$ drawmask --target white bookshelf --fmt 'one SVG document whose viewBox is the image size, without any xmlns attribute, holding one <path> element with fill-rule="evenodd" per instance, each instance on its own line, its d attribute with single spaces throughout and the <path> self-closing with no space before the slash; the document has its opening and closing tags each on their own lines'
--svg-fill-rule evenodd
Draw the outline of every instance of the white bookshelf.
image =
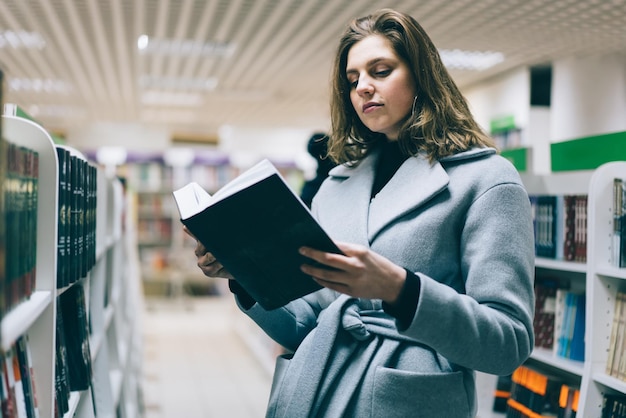
<svg viewBox="0 0 626 418">
<path fill-rule="evenodd" d="M 578 379 L 580 384 L 580 395 L 578 416 L 587 417 L 599 417 L 601 413 L 603 394 L 626 394 L 626 383 L 605 373 L 616 293 L 620 289 L 626 289 L 626 270 L 610 266 L 610 248 L 612 227 L 613 181 L 615 177 L 626 178 L 626 162 L 609 162 L 594 170 L 558 173 L 544 176 L 521 175 L 529 194 L 549 194 L 553 195 L 588 194 L 587 227 L 587 256 L 586 263 L 569 262 L 540 258 L 536 258 L 536 266 L 538 270 L 566 276 L 586 289 L 585 362 L 579 362 L 557 357 L 548 349 L 535 349 L 531 356 L 531 361 L 545 366 L 552 371 L 560 372 L 571 378 Z"/>
<path fill-rule="evenodd" d="M 626 394 L 626 382 L 607 375 L 605 371 L 609 348 L 609 343 L 614 311 L 616 294 L 619 289 L 626 290 L 626 270 L 610 266 L 610 247 L 612 227 L 613 185 L 613 178 L 626 178 L 626 162 L 612 162 L 603 165 L 597 169 L 591 179 L 589 190 L 588 219 L 588 239 L 586 300 L 589 307 L 586 312 L 586 321 L 585 372 L 581 387 L 581 404 L 579 408 L 579 416 L 599 416 L 603 394 Z"/>
<path fill-rule="evenodd" d="M 138 417 L 142 415 L 138 384 L 141 361 L 138 322 L 141 308 L 139 279 L 133 256 L 136 252 L 126 250 L 135 244 L 130 244 L 124 226 L 124 193 L 120 182 L 98 169 L 97 180 L 96 263 L 84 278 L 78 282 L 85 286 L 86 299 L 91 329 L 90 342 L 93 378 L 91 391 L 73 392 L 70 397 L 70 409 L 66 416 L 83 418 L 96 417 Z M 37 215 L 37 239 L 36 288 L 34 293 L 4 316 L 0 324 L 0 338 L 2 350 L 6 351 L 22 335 L 28 335 L 32 357 L 37 401 L 40 418 L 54 418 L 55 376 L 56 298 L 70 287 L 56 289 L 58 188 L 58 162 L 55 146 L 49 134 L 38 123 L 6 113 L 2 118 L 4 137 L 13 143 L 25 146 L 39 153 L 39 189 Z"/>
</svg>

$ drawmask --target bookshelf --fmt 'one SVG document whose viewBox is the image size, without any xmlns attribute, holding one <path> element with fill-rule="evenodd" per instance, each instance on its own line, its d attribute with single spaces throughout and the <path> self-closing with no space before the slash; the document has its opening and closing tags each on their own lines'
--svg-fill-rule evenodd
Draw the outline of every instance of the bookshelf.
<svg viewBox="0 0 626 418">
<path fill-rule="evenodd" d="M 215 282 L 204 276 L 195 264 L 192 256 L 195 242 L 183 232 L 182 228 L 172 195 L 173 190 L 184 185 L 192 179 L 202 184 L 208 191 L 213 192 L 237 174 L 237 170 L 231 166 L 227 158 L 220 154 L 196 152 L 192 163 L 177 167 L 167 153 L 151 155 L 129 155 L 129 159 L 122 169 L 131 191 L 133 212 L 137 227 L 137 245 L 141 267 L 141 275 L 143 282 L 143 288 L 146 295 L 165 295 L 175 297 L 191 292 L 187 289 L 193 286 L 199 288 L 198 292 L 212 292 Z"/>
<path fill-rule="evenodd" d="M 586 309 L 585 314 L 585 346 L 584 361 L 577 361 L 557 356 L 550 349 L 536 348 L 527 363 L 548 373 L 560 375 L 580 387 L 580 395 L 578 409 L 578 416 L 590 417 L 601 416 L 604 395 L 626 395 L 626 381 L 618 379 L 606 373 L 606 368 L 617 292 L 626 290 L 626 269 L 614 267 L 611 263 L 611 237 L 613 225 L 612 213 L 613 197 L 613 178 L 626 178 L 626 162 L 609 162 L 601 165 L 596 169 L 554 173 L 546 176 L 535 176 L 521 173 L 522 179 L 530 195 L 567 195 L 586 194 L 588 198 L 587 209 L 587 252 L 586 262 L 572 262 L 540 257 L 536 259 L 536 278 L 544 276 L 562 278 L 568 281 L 571 286 L 585 292 Z"/>
<path fill-rule="evenodd" d="M 93 418 L 98 417 L 140 417 L 142 409 L 139 384 L 141 361 L 139 319 L 141 303 L 136 263 L 133 257 L 133 244 L 129 238 L 125 208 L 125 193 L 119 180 L 108 176 L 100 169 L 96 168 L 97 198 L 95 234 L 95 260 L 89 270 L 76 281 L 61 288 L 57 286 L 57 266 L 59 174 L 56 147 L 48 133 L 38 123 L 6 112 L 2 117 L 3 138 L 37 152 L 39 156 L 36 244 L 36 286 L 34 292 L 26 299 L 20 302 L 0 319 L 0 340 L 3 354 L 7 352 L 19 338 L 26 336 L 31 354 L 37 405 L 40 417 L 55 418 L 56 379 L 61 371 L 56 367 L 57 351 L 57 315 L 61 308 L 59 300 L 80 288 L 84 290 L 86 316 L 89 322 L 88 335 L 91 374 L 90 389 L 74 391 L 67 396 L 67 411 L 63 417 Z M 78 151 L 68 148 L 78 158 L 84 158 Z"/>
</svg>

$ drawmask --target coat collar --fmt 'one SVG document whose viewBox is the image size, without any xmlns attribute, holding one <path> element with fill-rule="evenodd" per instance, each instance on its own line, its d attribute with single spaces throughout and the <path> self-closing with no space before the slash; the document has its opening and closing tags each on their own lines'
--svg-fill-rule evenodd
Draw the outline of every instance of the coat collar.
<svg viewBox="0 0 626 418">
<path fill-rule="evenodd" d="M 396 173 L 377 195 L 370 202 L 370 193 L 374 178 L 374 169 L 378 156 L 378 152 L 373 152 L 356 167 L 341 165 L 332 169 L 329 173 L 330 177 L 342 180 L 338 190 L 346 204 L 335 208 L 336 219 L 341 219 L 344 227 L 350 228 L 356 241 L 371 243 L 382 229 L 395 220 L 422 205 L 447 188 L 449 181 L 449 177 L 444 167 L 445 163 L 469 160 L 495 153 L 494 148 L 477 148 L 430 163 L 424 155 L 408 158 L 400 167 Z"/>
</svg>

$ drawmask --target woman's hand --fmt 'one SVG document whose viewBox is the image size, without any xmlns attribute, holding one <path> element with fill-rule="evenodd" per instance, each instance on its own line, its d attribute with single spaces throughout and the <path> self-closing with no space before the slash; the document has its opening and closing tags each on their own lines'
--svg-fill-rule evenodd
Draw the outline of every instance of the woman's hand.
<svg viewBox="0 0 626 418">
<path fill-rule="evenodd" d="M 234 279 L 234 277 L 226 270 L 222 264 L 218 262 L 214 256 L 210 253 L 207 250 L 200 241 L 196 239 L 190 231 L 184 226 L 184 231 L 189 235 L 196 240 L 196 245 L 194 252 L 197 258 L 197 264 L 205 276 L 219 278 Z"/>
<path fill-rule="evenodd" d="M 391 304 L 395 303 L 403 287 L 406 277 L 405 270 L 384 257 L 360 245 L 338 242 L 337 246 L 346 255 L 324 252 L 306 246 L 300 249 L 301 254 L 324 265 L 329 267 L 329 269 L 306 264 L 301 267 L 302 271 L 311 276 L 321 285 L 330 289 L 355 297 L 374 299 L 380 299 Z"/>
</svg>

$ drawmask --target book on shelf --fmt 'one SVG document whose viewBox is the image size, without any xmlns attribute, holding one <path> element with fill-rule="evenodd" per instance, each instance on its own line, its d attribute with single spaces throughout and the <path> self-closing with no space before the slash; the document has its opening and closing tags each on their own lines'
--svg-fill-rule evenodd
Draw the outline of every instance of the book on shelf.
<svg viewBox="0 0 626 418">
<path fill-rule="evenodd" d="M 600 418 L 626 418 L 626 395 L 622 394 L 604 394 L 602 399 L 601 414 Z"/>
<path fill-rule="evenodd" d="M 8 162 L 7 153 L 8 144 L 3 135 L 3 120 L 0 116 L 0 319 L 7 310 L 6 303 L 6 251 L 7 237 L 6 233 L 5 204 L 6 175 Z M 5 83 L 3 70 L 0 67 L 0 114 L 4 106 Z"/>
<path fill-rule="evenodd" d="M 39 415 L 36 394 L 36 390 L 34 378 L 34 373 L 32 367 L 32 360 L 27 335 L 23 335 L 18 338 L 15 344 L 15 352 L 20 372 L 22 387 L 24 394 L 24 400 L 27 414 L 27 418 L 38 418 Z"/>
<path fill-rule="evenodd" d="M 613 183 L 612 218 L 613 227 L 611 241 L 611 264 L 620 268 L 626 267 L 626 185 L 623 179 L 619 178 L 614 178 Z"/>
<path fill-rule="evenodd" d="M 550 349 L 553 348 L 555 328 L 556 295 L 559 284 L 557 280 L 545 280 L 537 279 L 534 287 L 535 297 L 535 314 L 533 322 L 533 326 L 535 341 L 535 347 Z"/>
<path fill-rule="evenodd" d="M 69 378 L 69 370 L 65 337 L 63 314 L 61 309 L 56 309 L 55 334 L 55 351 L 54 402 L 55 417 L 63 417 L 69 410 L 70 387 Z"/>
<path fill-rule="evenodd" d="M 529 195 L 531 205 L 535 238 L 535 256 L 567 261 L 586 262 L 587 222 L 587 195 Z"/>
<path fill-rule="evenodd" d="M 308 246 L 324 251 L 340 253 L 338 248 L 316 220 L 297 194 L 292 190 L 276 168 L 267 160 L 263 160 L 225 185 L 212 196 L 196 183 L 190 183 L 173 192 L 182 222 L 195 237 L 214 255 L 256 301 L 266 309 L 276 309 L 295 299 L 320 289 L 320 285 L 300 270 L 300 265 L 313 262 L 298 253 L 298 248 Z"/>
<path fill-rule="evenodd" d="M 69 287 L 59 296 L 57 309 L 61 311 L 63 326 L 62 332 L 65 345 L 65 353 L 67 361 L 67 366 L 69 387 L 70 391 L 82 391 L 91 388 L 92 372 L 92 365 L 89 341 L 89 331 L 88 316 L 86 304 L 84 286 L 80 283 L 76 283 Z"/>
<path fill-rule="evenodd" d="M 2 417 L 39 418 L 39 411 L 37 401 L 35 382 L 32 365 L 32 357 L 27 336 L 22 335 L 16 340 L 6 352 L 2 353 L 2 366 L 1 368 L 2 380 L 1 386 L 2 390 Z"/>
<path fill-rule="evenodd" d="M 626 381 L 626 292 L 618 291 L 616 295 L 613 318 L 612 322 L 606 366 L 605 370 L 607 374 L 616 378 Z"/>
<path fill-rule="evenodd" d="M 575 400 L 574 391 L 578 389 L 572 385 L 561 376 L 548 374 L 536 369 L 526 366 L 520 366 L 514 372 L 512 376 L 512 384 L 510 397 L 507 402 L 506 413 L 506 418 L 511 418 L 531 416 L 555 416 L 569 409 L 578 408 L 574 404 Z M 573 388 L 571 399 L 569 396 L 569 387 Z M 566 396 L 564 403 L 562 398 L 565 390 Z M 565 385 L 567 389 L 563 388 Z"/>
<path fill-rule="evenodd" d="M 63 288 L 86 276 L 88 272 L 95 263 L 96 198 L 97 190 L 97 171 L 96 167 L 67 147 L 58 145 L 56 149 L 58 164 L 58 192 L 57 253 L 57 288 Z"/>
<path fill-rule="evenodd" d="M 4 255 L 2 288 L 3 298 L 2 305 L 5 313 L 30 296 L 36 287 L 37 228 L 39 159 L 38 153 L 26 147 L 17 145 L 7 141 L 3 141 L 2 165 L 6 168 L 3 175 L 2 189 L 3 203 L 2 220 L 4 224 Z"/>
<path fill-rule="evenodd" d="M 555 311 L 559 318 L 559 325 L 555 326 L 554 347 L 554 351 L 557 356 L 573 360 L 584 361 L 585 308 L 586 298 L 584 293 L 575 292 L 563 289 L 558 289 L 557 294 Z"/>
</svg>

